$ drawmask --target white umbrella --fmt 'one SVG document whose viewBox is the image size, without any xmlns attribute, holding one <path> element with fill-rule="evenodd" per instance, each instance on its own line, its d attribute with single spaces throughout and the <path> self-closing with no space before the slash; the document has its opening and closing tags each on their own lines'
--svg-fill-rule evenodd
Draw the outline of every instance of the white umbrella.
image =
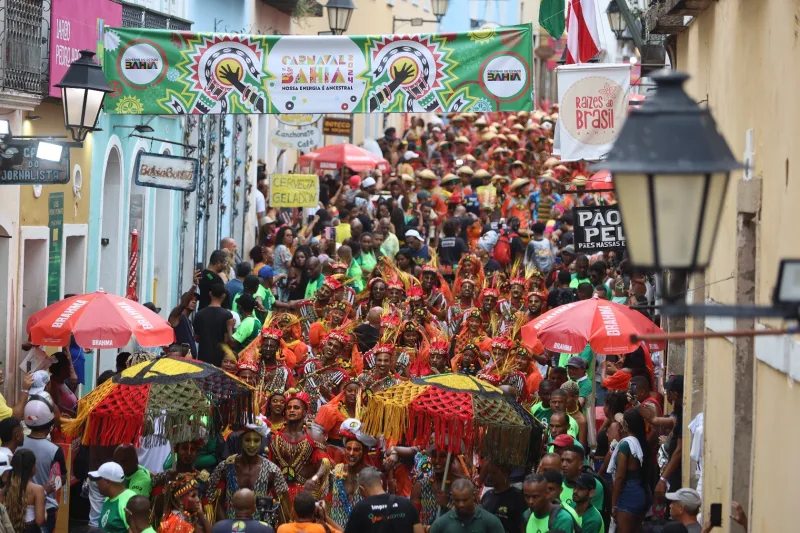
<svg viewBox="0 0 800 533">
<path fill-rule="evenodd" d="M 383 153 L 379 145 L 376 140 L 372 139 L 364 139 L 362 147 L 366 150 L 380 157 L 383 157 Z"/>
</svg>

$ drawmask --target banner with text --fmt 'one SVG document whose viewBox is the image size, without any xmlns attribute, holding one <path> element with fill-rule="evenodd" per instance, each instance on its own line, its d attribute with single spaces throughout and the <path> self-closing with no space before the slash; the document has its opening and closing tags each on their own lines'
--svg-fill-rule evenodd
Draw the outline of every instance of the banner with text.
<svg viewBox="0 0 800 533">
<path fill-rule="evenodd" d="M 104 72 L 114 91 L 106 97 L 105 112 L 112 114 L 133 114 L 302 113 L 306 114 L 325 113 L 485 112 L 531 110 L 533 81 L 531 76 L 532 32 L 530 24 L 500 28 L 488 28 L 462 33 L 368 36 L 293 36 L 202 33 L 134 28 L 109 28 L 104 35 Z"/>
<path fill-rule="evenodd" d="M 102 60 L 102 37 L 107 26 L 118 26 L 122 24 L 122 5 L 109 0 L 51 0 L 50 62 L 49 95 L 53 97 L 61 97 L 61 89 L 54 86 L 60 83 L 70 64 L 80 56 L 80 50 L 98 51 L 98 60 Z"/>
<path fill-rule="evenodd" d="M 599 64 L 562 65 L 557 68 L 557 81 L 560 107 L 557 128 L 559 143 L 558 151 L 562 161 L 593 160 L 602 160 L 610 150 L 626 119 L 628 108 L 628 99 L 630 88 L 630 64 Z"/>
<path fill-rule="evenodd" d="M 270 139 L 273 144 L 281 149 L 295 149 L 307 152 L 322 144 L 322 138 L 319 127 L 313 126 L 304 126 L 294 129 L 274 129 L 271 134 Z"/>
<path fill-rule="evenodd" d="M 619 209 L 616 205 L 606 206 L 577 207 L 573 209 L 574 233 L 575 252 L 584 252 L 593 253 L 604 250 L 624 248 L 626 243 Z"/>
<path fill-rule="evenodd" d="M 294 174 L 272 174 L 270 178 L 269 200 L 268 207 L 285 208 L 300 207 L 304 208 L 317 207 L 319 203 L 319 179 L 317 175 Z"/>
</svg>

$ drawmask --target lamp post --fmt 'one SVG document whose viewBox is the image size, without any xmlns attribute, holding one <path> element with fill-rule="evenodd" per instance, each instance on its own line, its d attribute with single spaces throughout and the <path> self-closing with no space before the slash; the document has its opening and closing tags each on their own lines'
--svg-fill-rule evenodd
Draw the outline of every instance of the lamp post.
<svg viewBox="0 0 800 533">
<path fill-rule="evenodd" d="M 608 6 L 606 13 L 609 21 L 610 27 L 617 40 L 621 40 L 627 26 L 627 22 L 621 12 L 617 0 L 611 0 Z"/>
<path fill-rule="evenodd" d="M 731 172 L 744 168 L 735 158 L 725 140 L 717 130 L 712 114 L 689 97 L 682 87 L 688 76 L 678 72 L 661 70 L 651 76 L 657 87 L 656 94 L 631 111 L 607 159 L 593 166 L 593 170 L 608 170 L 612 172 L 629 255 L 633 266 L 659 271 L 670 269 L 682 274 L 703 271 L 709 264 L 724 205 Z M 711 316 L 800 318 L 800 277 L 796 282 L 793 273 L 800 273 L 800 260 L 785 260 L 782 264 L 772 306 L 687 305 L 681 299 L 684 295 L 664 294 L 667 305 L 658 307 L 664 316 Z"/>
<path fill-rule="evenodd" d="M 396 23 L 399 22 L 410 23 L 412 27 L 417 27 L 421 26 L 425 23 L 430 23 L 439 24 L 446 14 L 449 7 L 450 0 L 431 0 L 431 8 L 436 20 L 426 20 L 420 17 L 410 18 L 401 18 L 393 16 L 392 27 L 392 33 L 394 34 L 396 30 Z"/>
<path fill-rule="evenodd" d="M 78 59 L 72 62 L 57 87 L 61 88 L 65 127 L 69 130 L 74 141 L 81 142 L 85 139 L 89 132 L 97 131 L 96 126 L 103 103 L 105 95 L 112 91 L 106 80 L 101 67 L 94 59 L 95 53 L 87 50 L 82 50 Z"/>
<path fill-rule="evenodd" d="M 329 0 L 326 6 L 330 29 L 334 35 L 342 35 L 347 31 L 353 12 L 356 7 L 353 0 Z"/>
</svg>

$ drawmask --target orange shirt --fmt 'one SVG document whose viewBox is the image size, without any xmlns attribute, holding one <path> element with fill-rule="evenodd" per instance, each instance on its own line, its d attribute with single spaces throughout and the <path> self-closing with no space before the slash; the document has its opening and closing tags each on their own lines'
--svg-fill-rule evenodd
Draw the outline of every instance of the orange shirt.
<svg viewBox="0 0 800 533">
<path fill-rule="evenodd" d="M 320 524 L 311 522 L 290 522 L 292 523 L 283 524 L 278 527 L 277 533 L 326 533 L 324 526 Z M 328 527 L 333 531 L 341 531 L 334 528 L 332 525 L 328 524 Z"/>
</svg>

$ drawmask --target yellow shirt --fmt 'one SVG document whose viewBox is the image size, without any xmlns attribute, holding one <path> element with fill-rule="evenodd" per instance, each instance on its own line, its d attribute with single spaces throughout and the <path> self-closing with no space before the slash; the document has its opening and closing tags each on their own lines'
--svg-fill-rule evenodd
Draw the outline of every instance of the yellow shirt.
<svg viewBox="0 0 800 533">
<path fill-rule="evenodd" d="M 0 395 L 0 421 L 10 418 L 13 414 L 12 408 L 7 405 L 6 401 L 2 395 Z"/>
<path fill-rule="evenodd" d="M 335 227 L 336 243 L 340 244 L 344 242 L 344 240 L 351 238 L 351 227 L 349 223 L 341 223 Z"/>
</svg>

